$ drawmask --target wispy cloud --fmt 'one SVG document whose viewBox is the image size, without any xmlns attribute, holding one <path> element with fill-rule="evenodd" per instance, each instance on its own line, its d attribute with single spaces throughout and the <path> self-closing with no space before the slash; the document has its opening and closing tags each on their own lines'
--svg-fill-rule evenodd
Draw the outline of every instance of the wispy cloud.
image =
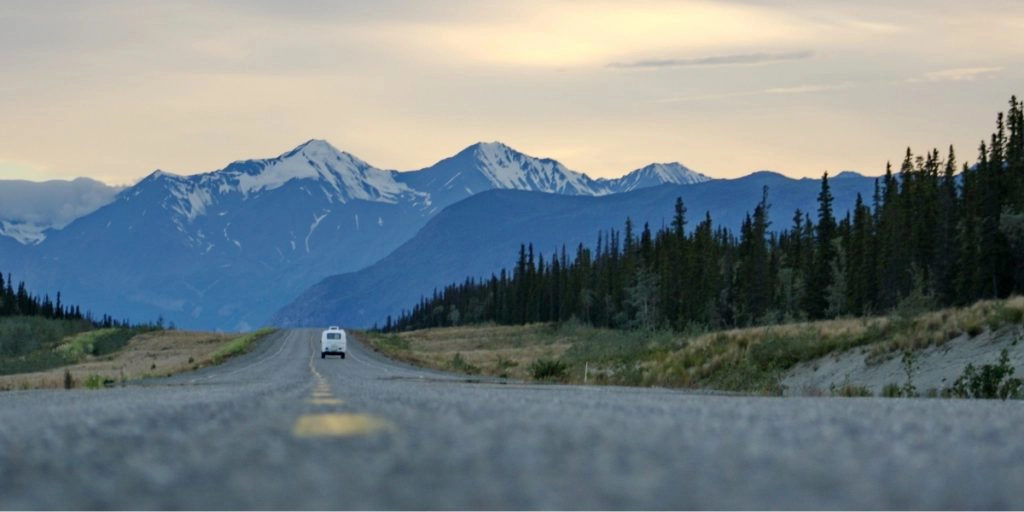
<svg viewBox="0 0 1024 512">
<path fill-rule="evenodd" d="M 923 78 L 910 79 L 913 82 L 928 81 L 932 82 L 949 81 L 973 81 L 982 78 L 986 78 L 1002 70 L 1002 67 L 974 67 L 972 68 L 957 68 L 935 71 L 926 73 Z"/>
<path fill-rule="evenodd" d="M 852 89 L 856 85 L 848 83 L 824 84 L 810 84 L 786 87 L 769 88 L 752 90 L 719 93 L 686 97 L 675 97 L 662 99 L 658 103 L 675 103 L 714 100 L 739 97 L 769 95 L 785 95 L 806 94 L 848 89 Z"/>
<path fill-rule="evenodd" d="M 756 53 L 721 55 L 692 58 L 658 59 L 652 59 L 624 62 L 614 62 L 606 65 L 611 68 L 624 69 L 652 69 L 676 67 L 735 65 L 752 65 L 777 62 L 809 59 L 814 56 L 814 51 L 804 50 L 791 52 L 769 53 L 760 52 Z"/>
<path fill-rule="evenodd" d="M 821 92 L 837 90 L 850 89 L 854 87 L 852 83 L 840 83 L 838 84 L 811 84 L 788 87 L 772 88 L 765 89 L 758 92 L 765 94 L 797 94 Z"/>
</svg>

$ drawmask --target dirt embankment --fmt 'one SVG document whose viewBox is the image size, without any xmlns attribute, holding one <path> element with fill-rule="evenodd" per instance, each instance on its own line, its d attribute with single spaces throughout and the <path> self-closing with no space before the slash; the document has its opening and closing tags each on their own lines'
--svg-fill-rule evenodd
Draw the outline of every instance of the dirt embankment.
<svg viewBox="0 0 1024 512">
<path fill-rule="evenodd" d="M 975 336 L 964 333 L 942 344 L 929 346 L 915 351 L 910 362 L 912 368 L 909 380 L 922 396 L 938 394 L 953 384 L 969 363 L 978 366 L 996 363 L 1002 350 L 1007 349 L 1010 364 L 1015 368 L 1015 376 L 1024 377 L 1024 324 L 1004 327 L 995 331 L 987 330 Z M 872 355 L 872 346 L 865 346 L 799 364 L 790 371 L 782 381 L 784 394 L 790 396 L 829 394 L 833 388 L 852 386 L 866 389 L 875 395 L 880 395 L 886 385 L 904 386 L 908 381 L 907 364 L 900 353 L 893 353 L 881 358 Z"/>
</svg>

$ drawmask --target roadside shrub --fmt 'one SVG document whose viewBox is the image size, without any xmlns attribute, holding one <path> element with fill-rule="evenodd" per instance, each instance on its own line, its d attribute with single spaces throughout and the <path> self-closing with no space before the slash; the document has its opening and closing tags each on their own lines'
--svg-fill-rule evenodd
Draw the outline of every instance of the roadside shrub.
<svg viewBox="0 0 1024 512">
<path fill-rule="evenodd" d="M 1011 303 L 1005 303 L 1001 305 L 993 316 L 990 327 L 994 330 L 1007 325 L 1015 325 L 1024 323 L 1024 309 L 1015 308 Z"/>
<path fill-rule="evenodd" d="M 874 395 L 872 393 L 867 387 L 863 386 L 854 385 L 848 382 L 846 382 L 840 386 L 836 386 L 834 383 L 830 385 L 830 394 L 834 397 L 870 397 Z"/>
<path fill-rule="evenodd" d="M 64 389 L 71 389 L 75 387 L 75 383 L 73 378 L 69 370 L 65 368 L 63 382 Z"/>
<path fill-rule="evenodd" d="M 84 387 L 88 389 L 99 389 L 104 387 L 104 379 L 101 375 L 92 374 L 87 376 L 83 382 Z"/>
<path fill-rule="evenodd" d="M 508 372 L 510 369 L 518 366 L 518 362 L 499 356 L 497 361 L 495 364 L 495 369 L 494 373 L 503 378 L 508 378 L 509 375 Z"/>
<path fill-rule="evenodd" d="M 917 389 L 913 382 L 913 377 L 918 368 L 915 357 L 912 351 L 908 350 L 904 352 L 901 362 L 906 377 L 906 381 L 901 389 L 901 396 L 908 397 L 917 397 L 918 395 Z"/>
<path fill-rule="evenodd" d="M 568 365 L 559 360 L 545 359 L 538 359 L 533 362 L 529 368 L 532 375 L 535 380 L 544 381 L 565 381 L 568 374 Z"/>
<path fill-rule="evenodd" d="M 69 358 L 59 352 L 49 349 L 40 349 L 26 355 L 12 358 L 0 358 L 0 375 L 35 372 L 72 364 L 78 360 Z"/>
<path fill-rule="evenodd" d="M 377 336 L 374 341 L 386 352 L 397 351 L 406 351 L 410 350 L 410 342 L 406 339 L 396 334 L 387 335 Z"/>
<path fill-rule="evenodd" d="M 776 336 L 769 336 L 760 343 L 755 344 L 750 348 L 749 355 L 751 359 L 759 368 L 767 370 L 788 369 L 805 358 L 800 341 L 796 337 L 789 339 Z"/>
<path fill-rule="evenodd" d="M 955 381 L 948 394 L 952 397 L 978 399 L 1000 399 L 1005 400 L 1009 398 L 1020 399 L 1022 392 L 1022 380 L 1013 376 L 1015 369 L 1009 362 L 1008 350 L 1002 349 L 997 364 L 986 364 L 977 369 L 973 364 L 968 364 L 959 378 Z"/>
<path fill-rule="evenodd" d="M 65 338 L 81 332 L 94 329 L 90 322 L 83 320 L 57 320 L 35 317 L 16 316 L 0 318 L 0 357 L 9 358 L 28 354 L 41 349 L 50 348 Z"/>
<path fill-rule="evenodd" d="M 881 397 L 892 398 L 899 398 L 903 396 L 902 392 L 903 388 L 899 385 L 894 383 L 889 383 L 884 386 L 881 392 Z"/>
<path fill-rule="evenodd" d="M 461 373 L 472 374 L 480 374 L 480 368 L 467 362 L 462 355 L 460 351 L 456 353 L 449 362 L 449 367 L 453 370 Z"/>
<path fill-rule="evenodd" d="M 114 329 L 116 330 L 106 332 L 96 338 L 93 343 L 92 354 L 97 356 L 112 353 L 124 347 L 135 335 L 141 332 L 137 329 Z"/>
</svg>

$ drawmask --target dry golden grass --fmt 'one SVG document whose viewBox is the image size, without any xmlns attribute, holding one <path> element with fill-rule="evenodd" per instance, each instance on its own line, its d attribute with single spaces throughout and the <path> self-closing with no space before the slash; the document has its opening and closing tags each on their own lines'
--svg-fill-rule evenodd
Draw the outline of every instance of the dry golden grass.
<svg viewBox="0 0 1024 512">
<path fill-rule="evenodd" d="M 982 301 L 964 308 L 951 308 L 910 316 L 897 315 L 795 323 L 720 331 L 688 336 L 681 333 L 639 333 L 571 326 L 560 328 L 552 325 L 502 326 L 491 325 L 423 330 L 390 335 L 368 334 L 365 340 L 393 357 L 434 368 L 454 370 L 452 362 L 456 355 L 481 373 L 530 380 L 529 365 L 539 359 L 561 359 L 574 366 L 570 382 L 581 381 L 584 363 L 589 364 L 591 378 L 606 376 L 609 383 L 686 387 L 708 387 L 727 390 L 778 393 L 781 375 L 795 364 L 859 348 L 867 353 L 869 362 L 880 362 L 904 353 L 942 344 L 965 333 L 971 336 L 1013 325 L 1024 325 L 1024 296 L 1003 300 Z"/>
<path fill-rule="evenodd" d="M 0 376 L 0 389 L 35 389 L 64 387 L 64 373 L 67 368 L 79 387 L 86 377 L 95 375 L 104 380 L 118 382 L 153 376 L 166 376 L 201 367 L 210 363 L 214 353 L 238 335 L 197 332 L 169 331 L 159 331 L 139 335 L 132 338 L 122 350 L 106 356 L 92 357 L 78 364 L 34 373 Z"/>
<path fill-rule="evenodd" d="M 683 348 L 669 353 L 657 363 L 649 365 L 652 371 L 647 381 L 654 385 L 683 386 L 694 385 L 724 371 L 773 371 L 787 368 L 791 364 L 845 351 L 855 347 L 868 346 L 868 362 L 879 362 L 909 351 L 916 351 L 935 345 L 941 345 L 965 333 L 973 337 L 987 330 L 993 331 L 1009 325 L 1018 325 L 1024 322 L 1024 297 L 1014 297 L 1004 300 L 987 300 L 962 308 L 950 308 L 921 314 L 907 319 L 886 316 L 796 323 L 722 331 L 704 334 L 691 339 Z M 778 346 L 772 348 L 778 354 L 772 354 L 767 347 L 770 342 Z M 780 366 L 772 366 L 773 361 L 778 361 Z"/>
<path fill-rule="evenodd" d="M 419 330 L 391 335 L 367 334 L 363 338 L 373 346 L 393 357 L 413 363 L 433 368 L 459 371 L 451 365 L 457 354 L 469 365 L 477 368 L 481 374 L 529 380 L 529 365 L 539 358 L 560 358 L 572 344 L 573 339 L 555 334 L 551 326 L 542 324 L 524 326 L 509 326 L 487 325 Z"/>
</svg>

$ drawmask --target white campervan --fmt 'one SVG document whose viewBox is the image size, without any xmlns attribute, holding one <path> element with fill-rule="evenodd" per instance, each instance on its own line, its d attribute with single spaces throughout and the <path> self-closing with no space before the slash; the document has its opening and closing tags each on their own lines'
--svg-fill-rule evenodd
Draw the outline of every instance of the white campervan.
<svg viewBox="0 0 1024 512">
<path fill-rule="evenodd" d="M 323 331 L 321 339 L 321 357 L 324 358 L 328 355 L 338 355 L 344 360 L 347 348 L 347 337 L 346 332 L 337 326 L 330 326 L 327 330 Z"/>
</svg>

